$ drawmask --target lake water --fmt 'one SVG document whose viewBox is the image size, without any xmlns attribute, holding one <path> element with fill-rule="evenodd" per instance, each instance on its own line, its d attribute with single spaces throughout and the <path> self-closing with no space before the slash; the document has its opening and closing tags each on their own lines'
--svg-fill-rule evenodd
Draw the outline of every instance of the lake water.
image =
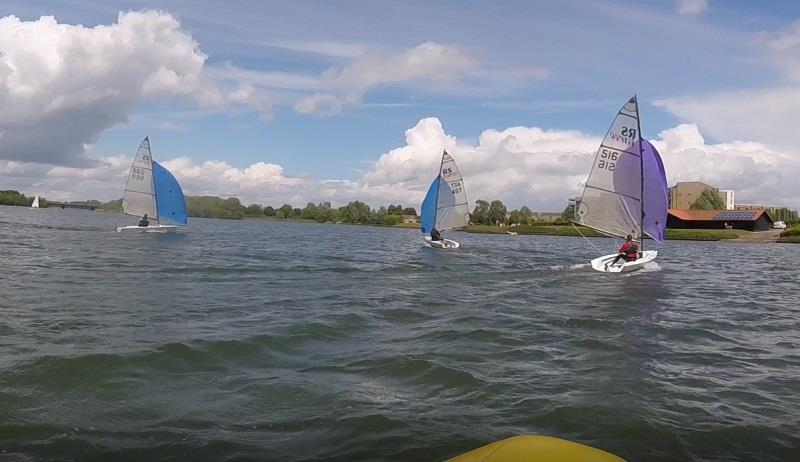
<svg viewBox="0 0 800 462">
<path fill-rule="evenodd" d="M 114 226 L 136 223 L 135 217 L 89 211 L 0 207 L 0 460 L 148 460 L 342 460 L 438 460 L 515 434 L 545 434 L 578 441 L 611 451 L 632 461 L 800 461 L 800 246 L 773 244 L 667 242 L 656 264 L 627 276 L 595 273 L 585 263 L 596 254 L 581 238 L 454 234 L 464 247 L 455 253 L 424 248 L 417 230 L 263 221 L 191 220 L 188 229 L 177 235 L 118 235 Z M 610 252 L 614 241 L 595 238 L 594 244 Z"/>
</svg>

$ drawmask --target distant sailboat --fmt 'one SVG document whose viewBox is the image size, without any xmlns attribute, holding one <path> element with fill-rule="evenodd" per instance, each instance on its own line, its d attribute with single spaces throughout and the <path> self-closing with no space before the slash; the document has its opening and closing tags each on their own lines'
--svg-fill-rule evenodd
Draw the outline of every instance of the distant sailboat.
<svg viewBox="0 0 800 462">
<path fill-rule="evenodd" d="M 631 234 L 640 244 L 639 258 L 629 262 L 624 261 L 611 265 L 617 254 L 606 255 L 592 260 L 591 265 L 596 270 L 606 272 L 619 272 L 637 270 L 657 257 L 657 250 L 644 251 L 644 233 L 659 243 L 663 243 L 667 218 L 668 192 L 664 167 L 658 151 L 648 142 L 641 139 L 640 125 L 637 99 L 634 95 L 620 110 L 600 146 L 582 196 L 577 206 L 575 223 L 583 225 L 608 235 L 623 238 Z"/>
<path fill-rule="evenodd" d="M 39 200 L 39 196 L 37 195 L 36 195 L 33 200 L 32 204 L 31 204 L 30 208 L 40 208 Z"/>
<path fill-rule="evenodd" d="M 428 235 L 435 228 L 439 233 L 465 227 L 469 224 L 469 213 L 466 192 L 461 174 L 453 158 L 445 151 L 442 156 L 439 173 L 432 183 L 421 205 L 421 232 Z M 424 236 L 426 243 L 433 248 L 446 249 L 456 249 L 461 245 L 457 242 L 450 239 L 432 240 L 431 236 Z"/>
<path fill-rule="evenodd" d="M 172 232 L 177 230 L 177 225 L 187 225 L 187 215 L 184 195 L 178 182 L 170 172 L 158 163 L 152 160 L 149 140 L 147 136 L 140 145 L 130 170 L 123 197 L 123 212 L 141 218 L 146 214 L 151 223 L 147 226 L 125 226 L 116 228 L 118 232 Z"/>
</svg>

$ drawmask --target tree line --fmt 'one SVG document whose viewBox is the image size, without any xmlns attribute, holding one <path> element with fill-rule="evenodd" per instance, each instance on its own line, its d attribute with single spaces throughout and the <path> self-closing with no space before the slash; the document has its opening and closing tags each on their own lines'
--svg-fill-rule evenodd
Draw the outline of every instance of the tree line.
<svg viewBox="0 0 800 462">
<path fill-rule="evenodd" d="M 391 205 L 373 209 L 363 202 L 353 201 L 344 206 L 338 207 L 333 207 L 330 202 L 314 203 L 310 202 L 303 208 L 296 208 L 289 204 L 284 204 L 279 208 L 257 204 L 243 205 L 238 198 L 224 198 L 213 196 L 186 196 L 187 214 L 191 217 L 232 219 L 241 219 L 247 217 L 266 217 L 280 219 L 302 219 L 323 222 L 334 222 L 393 225 L 402 222 L 404 215 L 417 216 L 416 210 L 412 207 L 404 207 L 400 205 Z M 98 208 L 111 211 L 122 211 L 122 199 L 103 203 Z"/>
<path fill-rule="evenodd" d="M 34 199 L 34 197 L 28 197 L 21 193 L 15 190 L 5 190 L 0 192 L 0 205 L 17 206 L 31 206 Z M 39 203 L 40 207 L 47 207 L 47 202 L 45 198 L 40 197 Z"/>
<path fill-rule="evenodd" d="M 536 220 L 536 215 L 529 207 L 525 206 L 509 211 L 502 201 L 498 200 L 494 200 L 490 202 L 480 199 L 475 202 L 475 207 L 470 215 L 472 224 L 495 225 L 528 225 L 541 220 Z M 573 216 L 573 206 L 569 205 L 556 220 L 546 220 L 555 223 L 568 223 Z"/>
<path fill-rule="evenodd" d="M 244 214 L 251 217 L 264 216 L 279 219 L 302 219 L 323 222 L 366 224 L 394 225 L 402 222 L 404 216 L 417 216 L 416 210 L 412 207 L 405 207 L 398 205 L 381 206 L 377 209 L 370 208 L 367 204 L 360 201 L 352 201 L 345 205 L 337 208 L 332 206 L 330 202 L 314 203 L 310 202 L 303 208 L 297 208 L 285 203 L 279 209 L 269 205 L 263 207 L 259 204 L 251 204 L 244 209 Z"/>
</svg>

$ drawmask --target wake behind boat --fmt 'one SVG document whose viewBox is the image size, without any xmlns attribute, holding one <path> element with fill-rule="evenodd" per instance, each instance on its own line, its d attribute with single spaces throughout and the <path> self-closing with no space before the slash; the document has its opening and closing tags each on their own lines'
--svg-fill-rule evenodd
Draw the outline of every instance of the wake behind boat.
<svg viewBox="0 0 800 462">
<path fill-rule="evenodd" d="M 179 225 L 187 225 L 187 216 L 184 196 L 181 187 L 173 175 L 165 168 L 153 160 L 150 148 L 149 138 L 147 136 L 140 145 L 130 170 L 123 197 L 123 212 L 129 215 L 148 218 L 142 221 L 139 226 L 123 226 L 117 228 L 117 232 L 126 233 L 164 233 L 177 231 Z M 152 219 L 156 224 L 148 222 Z"/>
<path fill-rule="evenodd" d="M 663 243 L 667 221 L 668 191 L 663 163 L 655 147 L 641 137 L 637 98 L 633 96 L 619 111 L 599 148 L 582 196 L 576 207 L 576 218 L 574 222 L 588 227 L 607 235 L 623 238 L 630 236 L 637 238 L 641 247 L 628 258 L 618 258 L 618 253 L 602 256 L 591 260 L 592 268 L 598 271 L 613 273 L 632 271 L 640 268 L 657 257 L 657 250 L 643 251 L 645 233 L 659 244 Z"/>
<path fill-rule="evenodd" d="M 440 166 L 439 173 L 432 183 L 421 205 L 421 224 L 420 229 L 423 234 L 431 234 L 424 237 L 426 244 L 432 248 L 446 250 L 457 249 L 461 246 L 457 241 L 443 238 L 440 233 L 465 227 L 469 224 L 469 212 L 467 202 L 467 198 L 462 176 L 453 158 L 444 150 Z"/>
</svg>

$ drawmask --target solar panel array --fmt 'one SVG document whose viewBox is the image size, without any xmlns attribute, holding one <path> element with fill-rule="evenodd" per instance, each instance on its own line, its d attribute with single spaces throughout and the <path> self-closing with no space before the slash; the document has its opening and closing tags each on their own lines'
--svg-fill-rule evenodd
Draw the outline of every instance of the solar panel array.
<svg viewBox="0 0 800 462">
<path fill-rule="evenodd" d="M 725 211 L 719 213 L 714 216 L 714 220 L 728 220 L 732 221 L 741 220 L 752 220 L 754 217 L 755 211 Z"/>
</svg>

